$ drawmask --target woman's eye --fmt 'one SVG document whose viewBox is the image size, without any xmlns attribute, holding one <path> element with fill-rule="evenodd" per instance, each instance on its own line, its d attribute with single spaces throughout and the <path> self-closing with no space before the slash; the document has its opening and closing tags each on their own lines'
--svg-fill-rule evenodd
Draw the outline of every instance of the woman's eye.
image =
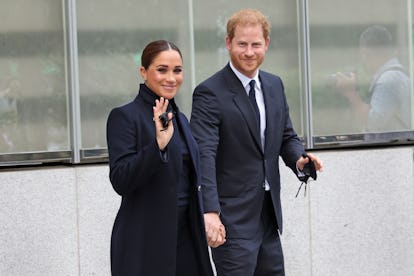
<svg viewBox="0 0 414 276">
<path fill-rule="evenodd" d="M 182 71 L 182 69 L 180 68 L 176 68 L 178 69 L 174 69 L 174 73 L 181 73 Z"/>
<path fill-rule="evenodd" d="M 164 68 L 158 68 L 157 71 L 161 73 L 165 73 L 167 70 Z"/>
</svg>

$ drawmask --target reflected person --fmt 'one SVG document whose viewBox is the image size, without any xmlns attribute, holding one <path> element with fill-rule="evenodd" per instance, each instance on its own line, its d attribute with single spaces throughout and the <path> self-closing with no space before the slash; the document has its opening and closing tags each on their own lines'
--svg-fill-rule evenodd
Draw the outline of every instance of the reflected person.
<svg viewBox="0 0 414 276">
<path fill-rule="evenodd" d="M 5 89 L 0 91 L 0 153 L 7 153 L 16 150 L 17 142 L 15 138 L 16 134 L 15 132 L 17 120 L 17 101 L 20 96 L 21 92 L 21 85 L 19 80 L 15 78 L 10 78 Z"/>
<path fill-rule="evenodd" d="M 357 76 L 353 73 L 336 73 L 336 88 L 349 102 L 351 106 L 363 123 L 367 132 L 382 132 L 408 130 L 411 126 L 411 109 L 410 86 L 410 80 L 396 55 L 391 34 L 385 27 L 378 25 L 374 25 L 367 28 L 360 36 L 360 58 L 364 68 L 372 77 L 368 93 L 369 97 L 369 101 L 364 101 L 357 88 Z"/>
<path fill-rule="evenodd" d="M 150 42 L 142 52 L 140 73 L 145 82 L 140 85 L 138 94 L 133 101 L 110 111 L 107 123 L 107 139 L 109 156 L 110 180 L 115 191 L 123 198 L 113 226 L 111 242 L 111 267 L 112 275 L 121 276 L 128 275 L 181 276 L 192 275 L 213 276 L 206 238 L 203 217 L 199 170 L 199 154 L 197 145 L 190 131 L 188 120 L 180 111 L 174 99 L 183 81 L 183 65 L 181 52 L 173 43 L 163 40 Z"/>
</svg>

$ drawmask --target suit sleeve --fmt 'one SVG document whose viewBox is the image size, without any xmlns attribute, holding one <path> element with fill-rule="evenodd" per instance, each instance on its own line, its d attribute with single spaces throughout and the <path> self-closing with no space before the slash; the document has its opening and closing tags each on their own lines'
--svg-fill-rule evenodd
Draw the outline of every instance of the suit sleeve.
<svg viewBox="0 0 414 276">
<path fill-rule="evenodd" d="M 201 182 L 204 206 L 204 212 L 221 212 L 218 198 L 216 176 L 216 157 L 219 140 L 220 114 L 216 97 L 210 90 L 203 86 L 197 86 L 194 92 L 191 117 L 190 122 L 191 131 L 199 146 L 200 154 L 200 162 Z"/>
<path fill-rule="evenodd" d="M 300 159 L 301 154 L 305 152 L 303 145 L 294 129 L 290 118 L 288 105 L 284 91 L 283 85 L 282 83 L 283 98 L 285 110 L 284 109 L 286 119 L 283 134 L 283 140 L 281 148 L 280 154 L 286 165 L 297 175 L 296 162 Z"/>
<path fill-rule="evenodd" d="M 133 192 L 145 183 L 149 183 L 154 172 L 163 162 L 167 162 L 162 157 L 155 139 L 149 139 L 150 142 L 143 146 L 139 147 L 140 140 L 143 135 L 150 135 L 145 133 L 141 133 L 137 126 L 127 113 L 119 108 L 112 110 L 108 118 L 107 125 L 107 138 L 110 172 L 110 180 L 115 191 L 121 195 L 126 195 Z"/>
</svg>

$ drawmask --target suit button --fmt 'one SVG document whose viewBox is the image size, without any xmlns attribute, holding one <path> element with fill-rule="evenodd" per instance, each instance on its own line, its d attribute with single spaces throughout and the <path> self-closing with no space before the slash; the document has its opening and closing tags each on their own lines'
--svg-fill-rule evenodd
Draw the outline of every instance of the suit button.
<svg viewBox="0 0 414 276">
<path fill-rule="evenodd" d="M 200 184 L 197 188 L 200 193 L 201 190 L 201 186 Z"/>
</svg>

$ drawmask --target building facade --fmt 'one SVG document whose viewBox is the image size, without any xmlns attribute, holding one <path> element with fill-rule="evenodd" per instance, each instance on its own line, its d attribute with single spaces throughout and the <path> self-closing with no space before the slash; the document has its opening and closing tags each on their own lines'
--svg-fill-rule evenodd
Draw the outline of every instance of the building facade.
<svg viewBox="0 0 414 276">
<path fill-rule="evenodd" d="M 131 0 L 42 0 L 38 1 L 6 0 L 0 3 L 0 173 L 0 223 L 0 275 L 109 275 L 109 241 L 112 224 L 120 199 L 111 188 L 108 177 L 105 125 L 109 110 L 134 98 L 141 80 L 139 75 L 140 53 L 148 42 L 159 39 L 172 40 L 182 51 L 184 62 L 184 83 L 176 98 L 183 112 L 190 116 L 192 89 L 200 82 L 226 64 L 229 56 L 225 47 L 226 22 L 229 16 L 238 9 L 250 7 L 261 10 L 272 24 L 271 42 L 263 69 L 278 75 L 283 79 L 293 124 L 308 151 L 317 151 L 327 166 L 316 182 L 310 183 L 306 196 L 294 197 L 300 183 L 286 170 L 282 170 L 282 199 L 286 224 L 283 242 L 288 275 L 414 275 L 414 169 L 413 18 L 414 8 L 411 0 L 389 1 L 385 0 L 345 1 L 302 0 L 212 1 L 190 0 L 151 1 Z M 392 77 L 392 86 L 402 87 L 404 96 L 394 96 L 385 101 L 388 111 L 393 110 L 405 122 L 400 126 L 385 124 L 388 117 L 380 112 L 383 128 L 373 129 L 336 86 L 339 74 L 356 76 L 356 89 L 362 102 L 374 106 L 381 69 L 372 70 L 367 61 L 363 33 L 372 26 L 382 26 L 390 37 L 391 59 L 397 60 L 400 66 L 397 71 L 407 77 L 404 83 Z M 384 48 L 379 35 L 373 35 L 368 45 L 376 50 L 369 52 L 373 61 L 385 56 L 385 51 L 375 57 L 378 48 Z"/>
</svg>

